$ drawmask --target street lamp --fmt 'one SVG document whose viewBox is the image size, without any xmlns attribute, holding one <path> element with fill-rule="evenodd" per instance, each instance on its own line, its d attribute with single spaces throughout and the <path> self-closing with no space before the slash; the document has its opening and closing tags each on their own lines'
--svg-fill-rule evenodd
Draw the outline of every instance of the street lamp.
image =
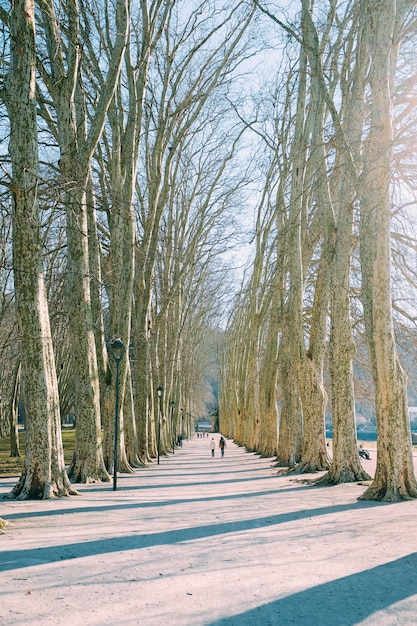
<svg viewBox="0 0 417 626">
<path fill-rule="evenodd" d="M 113 476 L 113 491 L 117 491 L 117 477 L 118 455 L 119 424 L 119 379 L 120 363 L 124 355 L 125 350 L 125 346 L 119 337 L 111 343 L 111 348 L 113 356 L 116 362 L 116 374 L 115 405 L 114 443 Z"/>
<path fill-rule="evenodd" d="M 158 386 L 157 390 L 158 400 L 159 398 L 158 409 L 158 423 L 157 444 L 157 464 L 159 464 L 160 460 L 160 431 L 161 425 L 162 403 L 163 386 Z"/>
<path fill-rule="evenodd" d="M 171 422 L 172 442 L 172 449 L 173 455 L 175 452 L 175 443 L 174 424 L 174 413 L 175 401 L 173 400 L 172 399 L 170 403 L 171 411 Z"/>
</svg>

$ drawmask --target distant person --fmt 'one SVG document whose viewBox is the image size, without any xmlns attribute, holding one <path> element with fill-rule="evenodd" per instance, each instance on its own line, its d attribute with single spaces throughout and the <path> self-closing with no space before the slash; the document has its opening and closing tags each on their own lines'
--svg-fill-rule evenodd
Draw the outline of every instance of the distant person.
<svg viewBox="0 0 417 626">
<path fill-rule="evenodd" d="M 214 438 L 212 438 L 210 442 L 210 450 L 211 448 L 212 457 L 214 457 L 215 452 L 215 448 L 216 446 Z"/>
<path fill-rule="evenodd" d="M 221 455 L 223 458 L 224 454 L 224 449 L 226 445 L 225 439 L 221 435 L 219 442 L 219 447 L 221 451 Z"/>
<path fill-rule="evenodd" d="M 369 460 L 371 459 L 369 451 L 363 448 L 363 447 L 361 443 L 359 446 L 358 453 L 359 451 L 359 456 L 362 458 Z"/>
</svg>

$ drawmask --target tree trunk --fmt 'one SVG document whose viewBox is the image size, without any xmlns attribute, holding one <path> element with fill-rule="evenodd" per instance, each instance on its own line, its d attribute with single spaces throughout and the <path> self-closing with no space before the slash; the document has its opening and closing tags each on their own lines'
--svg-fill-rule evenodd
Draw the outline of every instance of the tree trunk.
<svg viewBox="0 0 417 626">
<path fill-rule="evenodd" d="M 294 468 L 301 459 L 303 439 L 303 423 L 301 403 L 298 390 L 298 386 L 294 386 L 294 365 L 291 356 L 291 351 L 288 345 L 290 341 L 290 336 L 284 324 L 283 323 L 282 334 L 282 338 L 279 353 L 279 382 L 281 390 L 281 407 L 279 423 L 279 430 L 277 456 L 277 465 L 284 467 Z"/>
<path fill-rule="evenodd" d="M 135 370 L 136 426 L 138 437 L 138 455 L 140 460 L 145 463 L 150 461 L 152 456 L 156 456 L 156 433 L 153 420 L 154 409 L 151 380 L 150 353 L 151 320 L 149 299 L 145 302 L 143 295 L 143 281 L 138 281 L 139 272 L 136 272 L 136 306 L 134 314 L 133 326 Z M 138 249 L 136 263 L 138 268 L 142 267 L 139 258 L 142 253 Z"/>
<path fill-rule="evenodd" d="M 65 471 L 60 425 L 58 390 L 42 264 L 42 245 L 38 204 L 38 148 L 35 87 L 35 29 L 33 0 L 15 0 L 12 5 L 10 22 L 11 60 L 8 77 L 6 102 L 10 121 L 10 137 L 9 150 L 12 164 L 13 238 L 13 264 L 17 314 L 20 336 L 20 348 L 25 396 L 26 420 L 26 454 L 22 475 L 8 497 L 18 499 L 40 499 L 74 494 Z"/>
<path fill-rule="evenodd" d="M 74 454 L 69 470 L 69 476 L 73 482 L 82 482 L 111 481 L 104 464 L 101 441 L 100 396 L 95 341 L 91 308 L 88 241 L 87 214 L 85 194 L 73 187 L 67 198 L 67 219 L 68 265 L 67 285 L 69 306 L 69 316 L 72 344 L 72 355 L 76 377 L 75 401 L 76 411 L 76 433 Z M 74 171 L 72 162 L 69 171 Z"/>
<path fill-rule="evenodd" d="M 353 207 L 352 186 L 346 184 L 349 178 L 346 172 L 348 167 L 345 163 L 345 167 L 338 166 L 337 170 L 344 179 L 341 183 L 339 191 L 339 202 L 335 203 L 337 210 L 337 232 L 331 266 L 331 319 L 329 364 L 332 396 L 332 429 L 333 435 L 332 446 L 333 458 L 331 468 L 322 481 L 333 484 L 371 479 L 361 465 L 357 448 L 355 406 L 352 363 L 355 350 L 353 341 L 350 311 L 350 261 L 353 238 Z"/>
<path fill-rule="evenodd" d="M 303 449 L 301 459 L 296 471 L 308 473 L 326 470 L 330 468 L 330 463 L 325 444 L 325 412 L 327 401 L 327 396 L 325 392 L 322 376 L 322 371 L 313 360 L 307 357 L 304 369 L 304 375 L 303 380 L 299 382 L 302 389 L 304 425 Z M 306 398 L 309 398 L 309 403 L 306 402 Z"/>
<path fill-rule="evenodd" d="M 278 461 L 292 469 L 301 458 L 299 446 L 301 442 L 301 434 L 300 430 L 303 426 L 303 411 L 300 381 L 305 376 L 306 362 L 303 322 L 303 264 L 302 247 L 303 233 L 306 226 L 305 219 L 306 200 L 304 183 L 305 181 L 307 154 L 307 138 L 306 125 L 307 59 L 305 47 L 301 45 L 299 57 L 299 74 L 294 134 L 291 150 L 291 187 L 288 211 L 287 235 L 285 243 L 285 260 L 288 279 L 288 296 L 283 308 L 281 351 L 281 383 L 282 405 L 278 445 Z M 283 435 L 292 437 L 290 441 L 283 441 Z"/>
<path fill-rule="evenodd" d="M 12 395 L 10 403 L 9 413 L 10 417 L 10 449 L 11 447 L 10 457 L 17 458 L 15 457 L 20 457 L 19 438 L 18 427 L 18 408 L 21 372 L 21 363 L 19 362 L 15 370 L 13 381 Z"/>
<path fill-rule="evenodd" d="M 393 77 L 397 53 L 396 43 L 400 38 L 394 27 L 397 17 L 395 4 L 388 0 L 381 0 L 376 3 L 364 3 L 362 14 L 370 46 L 370 58 L 371 120 L 365 147 L 365 163 L 362 185 L 360 246 L 363 281 L 362 298 L 364 308 L 366 335 L 372 367 L 376 398 L 377 442 L 378 449 L 375 479 L 361 498 L 369 500 L 394 501 L 417 498 L 417 483 L 414 473 L 407 403 L 406 377 L 400 365 L 396 349 L 392 317 L 390 227 L 391 198 L 390 193 L 392 148 L 393 142 L 392 114 L 393 96 Z"/>
<path fill-rule="evenodd" d="M 278 374 L 277 359 L 278 328 L 271 321 L 265 348 L 265 356 L 263 360 L 261 375 L 260 389 L 259 423 L 257 426 L 257 440 L 256 451 L 266 458 L 277 454 L 278 432 L 277 389 L 277 378 Z"/>
<path fill-rule="evenodd" d="M 92 182 L 90 177 L 88 189 L 88 196 L 87 200 L 89 208 L 87 215 L 87 224 L 89 236 L 89 244 L 88 248 L 89 252 L 90 284 L 92 318 L 96 349 L 100 396 L 100 410 L 102 414 L 105 395 L 107 386 L 110 382 L 110 374 L 109 361 L 106 344 L 103 314 L 102 291 L 101 248 L 98 235 L 95 199 L 92 187 Z"/>
<path fill-rule="evenodd" d="M 89 236 L 87 221 L 88 207 L 86 197 L 90 175 L 91 158 L 102 133 L 108 109 L 116 88 L 125 50 L 130 23 L 129 6 L 127 0 L 117 0 L 114 14 L 116 27 L 114 41 L 110 48 L 106 75 L 101 82 L 100 92 L 95 103 L 94 111 L 87 129 L 85 92 L 81 83 L 81 36 L 79 7 L 76 0 L 70 0 L 64 7 L 65 36 L 61 34 L 61 16 L 56 16 L 54 3 L 50 0 L 38 0 L 45 39 L 45 48 L 49 54 L 48 63 L 44 63 L 46 81 L 56 112 L 61 174 L 65 186 L 67 219 L 69 320 L 71 332 L 71 345 L 75 387 L 76 437 L 74 454 L 69 473 L 73 481 L 109 481 L 110 477 L 104 465 L 101 444 L 100 392 L 90 286 L 90 269 Z"/>
</svg>

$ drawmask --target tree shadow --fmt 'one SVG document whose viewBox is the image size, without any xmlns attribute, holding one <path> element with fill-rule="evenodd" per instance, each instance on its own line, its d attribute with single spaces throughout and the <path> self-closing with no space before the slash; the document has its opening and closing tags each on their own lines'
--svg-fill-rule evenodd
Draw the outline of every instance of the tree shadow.
<svg viewBox="0 0 417 626">
<path fill-rule="evenodd" d="M 212 622 L 209 626 L 246 626 L 258 624 L 265 626 L 303 625 L 314 626 L 352 626 L 359 623 L 376 612 L 388 609 L 392 605 L 417 594 L 417 578 L 415 574 L 417 566 L 417 553 L 412 553 L 404 557 L 376 567 L 325 583 L 285 597 L 239 614 Z M 411 613 L 404 621 L 400 621 L 394 610 L 389 623 L 415 624 L 415 613 Z"/>
<path fill-rule="evenodd" d="M 117 502 L 113 504 L 101 505 L 83 506 L 82 502 L 76 507 L 66 508 L 64 504 L 61 508 L 52 509 L 20 512 L 7 514 L 2 514 L 2 519 L 9 521 L 20 519 L 60 516 L 68 514 L 99 513 L 106 511 L 121 510 L 142 509 L 203 502 L 218 502 L 236 499 L 242 499 L 275 495 L 307 489 L 311 489 L 311 486 L 298 486 L 279 489 L 231 494 L 195 497 L 179 499 L 181 498 L 160 501 L 138 502 L 121 504 Z"/>
<path fill-rule="evenodd" d="M 362 501 L 353 503 L 296 511 L 250 519 L 211 524 L 155 533 L 147 535 L 141 534 L 101 539 L 62 545 L 42 547 L 20 550 L 13 550 L 0 552 L 0 572 L 18 569 L 25 567 L 64 561 L 70 559 L 120 552 L 198 540 L 229 533 L 241 532 L 298 520 L 347 511 L 356 508 L 370 508 L 376 506 L 389 506 L 389 503 L 382 504 L 372 502 Z"/>
<path fill-rule="evenodd" d="M 220 478 L 217 480 L 195 480 L 187 482 L 169 483 L 165 483 L 161 482 L 157 483 L 147 484 L 128 485 L 124 486 L 122 482 L 123 478 L 119 474 L 119 485 L 118 490 L 121 491 L 125 490 L 128 491 L 137 489 L 138 490 L 146 490 L 166 488 L 179 488 L 201 486 L 206 486 L 226 484 L 248 483 L 249 482 L 270 480 L 280 478 L 276 475 L 253 477 L 245 477 L 233 479 L 225 478 Z M 93 492 L 97 490 L 97 486 L 90 486 L 82 489 L 83 493 Z M 206 476 L 202 472 L 199 476 Z M 128 478 L 133 476 L 131 475 L 127 475 Z"/>
</svg>

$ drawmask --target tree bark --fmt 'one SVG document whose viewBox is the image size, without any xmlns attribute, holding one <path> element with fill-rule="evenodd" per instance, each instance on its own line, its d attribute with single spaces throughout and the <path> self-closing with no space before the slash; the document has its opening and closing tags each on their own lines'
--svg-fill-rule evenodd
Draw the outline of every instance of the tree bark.
<svg viewBox="0 0 417 626">
<path fill-rule="evenodd" d="M 390 0 L 381 0 L 374 3 L 363 3 L 362 14 L 369 43 L 370 68 L 371 112 L 370 126 L 365 146 L 365 164 L 361 189 L 361 214 L 360 247 L 363 282 L 362 295 L 365 317 L 365 328 L 375 387 L 378 455 L 374 481 L 360 498 L 368 500 L 398 501 L 417 497 L 417 484 L 414 472 L 407 403 L 406 377 L 398 359 L 393 328 L 391 285 L 390 218 L 391 204 L 390 191 L 393 136 L 392 117 L 394 73 L 400 35 L 395 29 L 396 20 L 401 17 L 396 12 L 396 5 Z"/>
<path fill-rule="evenodd" d="M 21 364 L 20 361 L 15 369 L 13 380 L 12 395 L 9 406 L 10 424 L 10 443 L 11 449 L 10 456 L 13 457 L 20 457 L 20 455 L 18 425 L 18 408 L 20 384 L 21 372 Z"/>
<path fill-rule="evenodd" d="M 303 422 L 301 402 L 297 384 L 294 386 L 294 363 L 292 357 L 292 351 L 289 345 L 291 339 L 284 318 L 282 324 L 282 337 L 279 350 L 279 381 L 281 392 L 281 406 L 279 424 L 279 432 L 277 454 L 277 464 L 283 467 L 294 468 L 299 462 L 301 458 L 303 441 Z"/>
<path fill-rule="evenodd" d="M 26 411 L 26 453 L 23 471 L 18 482 L 7 497 L 18 499 L 41 499 L 74 494 L 65 470 L 60 424 L 58 389 L 42 263 L 42 245 L 38 204 L 38 147 L 35 84 L 35 29 L 33 0 L 14 0 L 10 20 L 11 61 L 7 83 L 6 101 L 10 122 L 10 137 L 9 150 L 12 166 L 13 238 L 13 256 L 14 278 Z"/>
</svg>

